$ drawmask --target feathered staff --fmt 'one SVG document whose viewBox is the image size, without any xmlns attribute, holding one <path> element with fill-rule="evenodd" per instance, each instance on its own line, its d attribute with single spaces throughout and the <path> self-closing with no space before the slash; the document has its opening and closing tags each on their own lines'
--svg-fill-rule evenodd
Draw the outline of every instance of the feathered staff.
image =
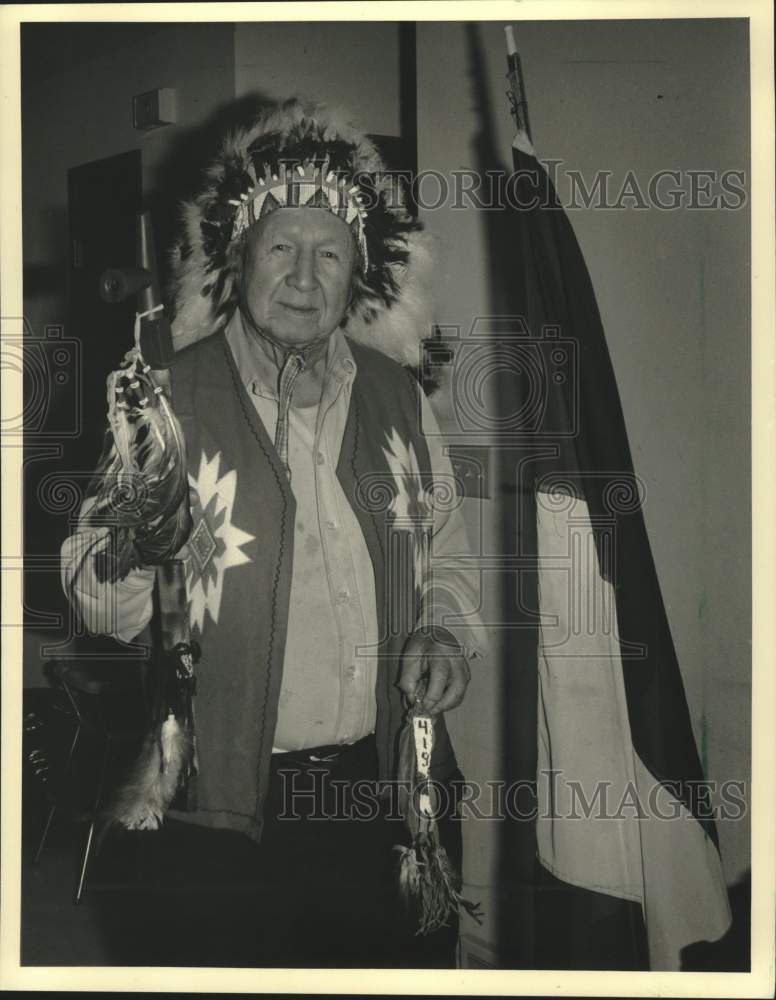
<svg viewBox="0 0 776 1000">
<path fill-rule="evenodd" d="M 94 568 L 99 581 L 114 583 L 139 566 L 157 566 L 173 556 L 186 541 L 191 525 L 188 503 L 188 479 L 183 434 L 168 399 L 169 381 L 165 370 L 173 353 L 171 334 L 159 293 L 149 213 L 145 212 L 138 217 L 137 240 L 139 267 L 108 270 L 101 277 L 100 288 L 103 298 L 114 303 L 137 291 L 138 299 L 133 348 L 126 354 L 120 368 L 107 376 L 108 425 L 104 447 L 90 490 L 95 500 L 83 519 L 83 525 L 109 528 L 96 539 Z"/>
<path fill-rule="evenodd" d="M 151 729 L 138 759 L 103 813 L 104 830 L 115 822 L 129 829 L 156 829 L 173 800 L 196 772 L 193 706 L 195 687 L 194 667 L 199 651 L 190 638 L 184 564 L 173 558 L 189 536 L 191 521 L 188 499 L 188 476 L 184 437 L 168 398 L 169 378 L 165 368 L 173 354 L 170 330 L 160 298 L 149 213 L 139 215 L 137 234 L 138 268 L 107 271 L 101 278 L 101 294 L 109 301 L 119 301 L 137 290 L 139 300 L 134 329 L 134 346 L 125 356 L 122 366 L 107 377 L 108 425 L 105 445 L 93 482 L 93 502 L 83 518 L 83 525 L 105 528 L 87 552 L 99 582 L 116 583 L 138 566 L 156 566 L 162 643 L 162 651 L 155 661 L 155 694 Z"/>
</svg>

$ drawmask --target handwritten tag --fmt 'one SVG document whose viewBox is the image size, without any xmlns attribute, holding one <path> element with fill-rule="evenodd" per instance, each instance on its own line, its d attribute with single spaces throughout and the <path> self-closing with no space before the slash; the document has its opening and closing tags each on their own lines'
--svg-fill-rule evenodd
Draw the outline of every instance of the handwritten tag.
<svg viewBox="0 0 776 1000">
<path fill-rule="evenodd" d="M 429 778 L 431 757 L 433 746 L 433 723 L 430 717 L 421 715 L 415 715 L 412 721 L 418 774 L 423 778 Z"/>
</svg>

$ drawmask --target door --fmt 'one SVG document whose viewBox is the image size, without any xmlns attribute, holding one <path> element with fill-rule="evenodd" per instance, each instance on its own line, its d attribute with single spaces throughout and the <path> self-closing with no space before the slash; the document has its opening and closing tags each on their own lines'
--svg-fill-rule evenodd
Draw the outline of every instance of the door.
<svg viewBox="0 0 776 1000">
<path fill-rule="evenodd" d="M 68 172 L 69 258 L 59 263 L 68 280 L 68 303 L 65 329 L 25 344 L 25 369 L 33 369 L 49 382 L 49 404 L 44 420 L 34 407 L 25 406 L 24 541 L 25 579 L 25 624 L 28 629 L 43 626 L 47 643 L 70 639 L 51 626 L 61 614 L 65 632 L 69 632 L 70 613 L 61 588 L 58 560 L 59 548 L 69 531 L 74 512 L 69 499 L 73 487 L 82 492 L 99 456 L 106 422 L 105 375 L 117 366 L 133 342 L 134 301 L 113 305 L 104 304 L 98 294 L 98 277 L 106 267 L 135 262 L 135 215 L 142 205 L 141 152 L 135 150 L 71 168 Z"/>
</svg>

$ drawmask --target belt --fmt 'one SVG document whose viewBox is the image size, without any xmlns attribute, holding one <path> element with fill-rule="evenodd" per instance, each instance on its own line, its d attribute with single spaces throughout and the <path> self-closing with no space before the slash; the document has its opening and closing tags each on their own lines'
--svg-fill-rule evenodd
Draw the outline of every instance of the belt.
<svg viewBox="0 0 776 1000">
<path fill-rule="evenodd" d="M 273 768 L 293 765 L 310 768 L 320 764 L 333 764 L 345 757 L 367 749 L 374 744 L 375 738 L 373 733 L 351 744 L 333 744 L 299 750 L 275 753 L 272 754 L 271 762 Z"/>
</svg>

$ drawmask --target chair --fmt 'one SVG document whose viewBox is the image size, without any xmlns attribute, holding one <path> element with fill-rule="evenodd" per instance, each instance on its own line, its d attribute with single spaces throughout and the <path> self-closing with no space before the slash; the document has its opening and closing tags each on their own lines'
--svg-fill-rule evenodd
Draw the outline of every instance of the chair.
<svg viewBox="0 0 776 1000">
<path fill-rule="evenodd" d="M 120 741 L 135 741 L 145 733 L 148 724 L 149 708 L 144 664 L 70 660 L 51 660 L 44 668 L 51 683 L 63 691 L 71 707 L 75 723 L 75 731 L 32 863 L 38 864 L 56 813 L 69 786 L 77 751 L 83 744 L 82 734 L 90 734 L 102 743 L 102 755 L 88 816 L 89 822 L 81 858 L 74 896 L 74 904 L 80 903 L 84 893 L 87 870 L 93 850 L 95 829 L 103 796 L 105 781 L 114 746 Z M 140 696 L 132 707 L 130 695 Z M 135 719 L 122 717 L 132 714 L 133 707 Z M 119 708 L 123 702 L 124 712 Z"/>
</svg>

